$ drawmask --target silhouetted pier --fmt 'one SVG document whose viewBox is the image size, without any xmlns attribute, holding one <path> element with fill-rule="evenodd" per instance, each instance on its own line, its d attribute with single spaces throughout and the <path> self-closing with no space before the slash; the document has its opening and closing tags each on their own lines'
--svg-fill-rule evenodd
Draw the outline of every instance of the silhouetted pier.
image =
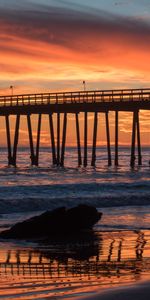
<svg viewBox="0 0 150 300">
<path fill-rule="evenodd" d="M 133 168 L 135 164 L 135 158 L 136 136 L 137 134 L 138 165 L 142 165 L 142 159 L 140 133 L 140 127 L 139 114 L 140 110 L 150 110 L 150 89 L 126 89 L 122 90 L 113 90 L 87 91 L 71 92 L 53 93 L 31 94 L 4 96 L 0 96 L 0 116 L 5 116 L 8 153 L 8 164 L 11 165 L 16 166 L 17 149 L 19 133 L 20 119 L 21 116 L 26 116 L 27 120 L 29 137 L 29 141 L 31 157 L 31 164 L 38 166 L 39 160 L 40 139 L 41 129 L 42 115 L 49 115 L 49 123 L 53 164 L 62 166 L 64 165 L 66 141 L 67 124 L 68 114 L 75 114 L 75 126 L 77 143 L 78 165 L 86 167 L 88 163 L 88 113 L 94 113 L 93 139 L 91 164 L 94 168 L 96 162 L 97 134 L 98 124 L 98 117 L 99 113 L 104 113 L 105 115 L 106 136 L 108 157 L 108 165 L 111 167 L 112 163 L 111 144 L 109 122 L 109 112 L 114 111 L 115 113 L 115 152 L 114 163 L 117 167 L 119 163 L 118 159 L 119 131 L 119 112 L 131 112 L 133 115 L 131 150 L 130 164 Z M 38 114 L 38 122 L 36 146 L 34 148 L 31 118 L 32 114 Z M 84 113 L 84 146 L 83 157 L 82 157 L 80 133 L 79 113 Z M 15 115 L 16 119 L 14 139 L 13 145 L 11 145 L 10 122 L 9 118 L 10 115 Z M 53 116 L 55 113 L 57 116 L 57 129 L 55 134 Z M 63 128 L 61 128 L 60 118 L 63 114 Z M 61 136 L 61 130 L 62 132 L 62 139 Z"/>
</svg>

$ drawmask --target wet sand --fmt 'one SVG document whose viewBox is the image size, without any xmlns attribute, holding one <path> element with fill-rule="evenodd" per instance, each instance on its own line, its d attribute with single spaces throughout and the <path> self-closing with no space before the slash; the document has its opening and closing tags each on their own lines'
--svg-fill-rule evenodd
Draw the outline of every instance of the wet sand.
<svg viewBox="0 0 150 300">
<path fill-rule="evenodd" d="M 135 300 L 133 299 L 140 300 L 149 300 L 150 298 L 150 280 L 149 282 L 145 281 L 147 282 L 142 282 L 138 284 L 126 286 L 124 286 L 116 288 L 109 288 L 96 293 L 94 295 L 90 296 L 70 298 L 70 300 L 72 299 L 77 300 L 118 300 Z"/>
<path fill-rule="evenodd" d="M 93 235 L 72 237 L 66 241 L 62 238 L 62 240 L 45 243 L 32 244 L 24 242 L 0 242 L 0 293 L 1 299 L 18 299 L 22 300 L 37 299 L 79 299 L 84 298 L 96 300 L 97 299 L 116 299 L 112 297 L 120 297 L 120 290 L 124 298 L 120 300 L 129 299 L 128 293 L 134 294 L 134 300 L 138 288 L 138 284 L 142 281 L 148 281 L 150 278 L 150 230 L 143 231 L 125 231 L 101 232 L 95 232 Z M 138 292 L 138 296 L 142 293 L 144 300 L 147 297 L 145 292 L 149 293 L 149 283 L 144 286 L 139 284 L 141 292 Z M 120 289 L 119 286 L 136 285 L 132 292 L 130 288 Z"/>
</svg>

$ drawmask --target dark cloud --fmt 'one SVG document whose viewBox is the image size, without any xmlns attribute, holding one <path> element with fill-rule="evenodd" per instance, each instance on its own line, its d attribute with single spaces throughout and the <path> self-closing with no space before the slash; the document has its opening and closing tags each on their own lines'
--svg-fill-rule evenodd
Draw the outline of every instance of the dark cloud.
<svg viewBox="0 0 150 300">
<path fill-rule="evenodd" d="M 137 20 L 132 18 L 128 18 L 106 13 L 102 11 L 98 11 L 96 15 L 94 12 L 89 13 L 80 12 L 73 9 L 62 8 L 56 7 L 40 6 L 41 12 L 39 9 L 33 10 L 33 8 L 29 10 L 7 10 L 1 9 L 0 14 L 0 32 L 7 33 L 13 36 L 23 37 L 32 40 L 46 42 L 52 44 L 56 44 L 75 49 L 82 49 L 85 37 L 89 38 L 89 40 L 93 38 L 93 36 L 97 38 L 97 42 L 100 43 L 107 39 L 120 39 L 123 43 L 125 38 L 132 43 L 137 43 L 139 47 L 150 44 L 150 24 L 141 20 Z M 91 48 L 92 51 L 92 45 L 86 45 Z"/>
</svg>

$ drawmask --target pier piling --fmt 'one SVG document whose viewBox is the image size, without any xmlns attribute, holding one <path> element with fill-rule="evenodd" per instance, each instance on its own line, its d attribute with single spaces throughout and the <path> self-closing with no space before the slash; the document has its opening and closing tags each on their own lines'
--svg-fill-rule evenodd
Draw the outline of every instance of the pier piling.
<svg viewBox="0 0 150 300">
<path fill-rule="evenodd" d="M 106 130 L 107 144 L 108 159 L 108 166 L 111 166 L 112 163 L 111 158 L 111 153 L 110 140 L 110 136 L 109 123 L 108 112 L 105 113 L 106 126 Z"/>
<path fill-rule="evenodd" d="M 31 120 L 30 115 L 27 115 L 27 119 L 28 129 L 29 137 L 30 151 L 31 165 L 36 165 L 36 162 L 34 150 L 33 137 L 31 124 Z"/>
<path fill-rule="evenodd" d="M 40 113 L 38 117 L 38 122 L 37 135 L 36 150 L 36 163 L 37 167 L 39 163 L 39 152 L 40 140 L 41 126 L 41 122 L 42 116 Z"/>
<path fill-rule="evenodd" d="M 99 113 L 95 112 L 94 117 L 94 121 L 93 136 L 93 140 L 92 153 L 92 157 L 91 166 L 95 167 L 96 159 L 96 150 L 97 134 L 98 118 L 98 114 Z"/>
<path fill-rule="evenodd" d="M 61 166 L 64 166 L 64 161 L 65 151 L 66 137 L 67 123 L 67 113 L 65 113 L 64 116 L 63 127 L 62 142 L 62 146 L 61 159 L 61 163 L 60 161 Z"/>
<path fill-rule="evenodd" d="M 54 132 L 53 119 L 52 114 L 49 114 L 49 119 L 50 133 L 51 141 L 52 155 L 52 159 L 53 165 L 56 165 L 57 163 L 56 153 L 55 144 Z"/>
<path fill-rule="evenodd" d="M 131 153 L 130 166 L 133 167 L 134 167 L 135 163 L 135 158 L 136 160 L 135 153 L 136 136 L 136 130 L 137 132 L 137 142 L 138 158 L 138 164 L 139 166 L 142 165 L 142 160 L 141 149 L 140 132 L 139 115 L 139 111 L 137 110 L 133 112 L 133 116 L 132 133 L 132 138 L 131 149 Z"/>
<path fill-rule="evenodd" d="M 130 166 L 133 167 L 134 167 L 135 163 L 135 158 L 136 160 L 135 153 L 135 146 L 136 130 L 136 117 L 137 119 L 136 111 L 133 112 L 133 116 L 132 131 L 132 140 L 131 149 L 131 153 Z"/>
<path fill-rule="evenodd" d="M 87 112 L 85 112 L 84 115 L 84 161 L 83 164 L 85 168 L 87 165 L 87 135 L 88 131 L 87 122 Z"/>
<path fill-rule="evenodd" d="M 10 131 L 9 116 L 7 115 L 5 116 L 6 128 L 6 132 L 7 142 L 8 156 L 8 165 L 12 165 L 13 161 L 11 147 L 11 142 Z"/>
<path fill-rule="evenodd" d="M 79 121 L 78 113 L 75 114 L 76 124 L 76 128 L 77 142 L 78 157 L 78 166 L 81 166 L 82 164 L 81 148 L 80 138 L 80 134 Z"/>
<path fill-rule="evenodd" d="M 57 113 L 57 166 L 61 165 L 60 164 L 60 113 Z"/>
<path fill-rule="evenodd" d="M 141 148 L 140 132 L 140 128 L 139 115 L 139 111 L 137 111 L 137 138 L 138 152 L 138 164 L 139 166 L 142 165 L 142 161 Z"/>
<path fill-rule="evenodd" d="M 118 166 L 118 111 L 115 111 L 115 166 Z"/>
<path fill-rule="evenodd" d="M 20 115 L 17 115 L 16 118 L 15 132 L 14 139 L 13 155 L 13 159 L 12 162 L 13 166 L 16 166 L 16 162 L 17 150 L 18 143 L 19 133 L 20 117 Z"/>
</svg>

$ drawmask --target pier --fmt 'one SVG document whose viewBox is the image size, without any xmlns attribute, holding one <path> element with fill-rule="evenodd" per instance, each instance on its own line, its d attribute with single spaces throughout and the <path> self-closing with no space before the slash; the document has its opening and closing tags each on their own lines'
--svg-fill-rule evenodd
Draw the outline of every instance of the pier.
<svg viewBox="0 0 150 300">
<path fill-rule="evenodd" d="M 92 152 L 92 156 L 90 159 L 91 166 L 96 167 L 97 132 L 99 124 L 99 114 L 102 113 L 105 115 L 106 139 L 108 158 L 108 166 L 114 165 L 119 166 L 119 112 L 129 112 L 133 115 L 132 130 L 130 164 L 131 168 L 135 166 L 135 157 L 136 145 L 137 147 L 138 166 L 142 165 L 142 160 L 140 132 L 140 121 L 139 116 L 140 110 L 150 110 L 150 89 L 146 89 L 135 89 L 113 90 L 80 91 L 74 92 L 47 93 L 0 96 L 0 116 L 5 117 L 8 157 L 8 165 L 16 166 L 17 162 L 17 150 L 19 134 L 20 122 L 21 116 L 26 116 L 28 128 L 31 165 L 38 166 L 39 162 L 40 140 L 42 119 L 42 115 L 48 115 L 49 119 L 49 128 L 51 144 L 52 160 L 52 165 L 64 166 L 65 158 L 66 139 L 68 115 L 72 113 L 75 117 L 75 124 L 74 129 L 76 132 L 77 152 L 78 158 L 78 165 L 86 167 L 89 161 L 88 156 L 88 114 L 92 113 L 94 117 Z M 115 112 L 115 120 L 114 124 L 115 130 L 115 154 L 112 158 L 111 149 L 111 142 L 109 120 L 109 112 Z M 38 121 L 36 145 L 34 147 L 31 115 L 38 115 Z M 84 138 L 83 153 L 82 155 L 80 132 L 80 127 L 79 114 L 84 112 Z M 10 115 L 16 115 L 14 140 L 12 144 L 11 142 Z M 56 133 L 54 130 L 54 115 L 57 115 L 57 128 Z M 62 127 L 60 120 L 63 115 L 63 123 Z"/>
</svg>

